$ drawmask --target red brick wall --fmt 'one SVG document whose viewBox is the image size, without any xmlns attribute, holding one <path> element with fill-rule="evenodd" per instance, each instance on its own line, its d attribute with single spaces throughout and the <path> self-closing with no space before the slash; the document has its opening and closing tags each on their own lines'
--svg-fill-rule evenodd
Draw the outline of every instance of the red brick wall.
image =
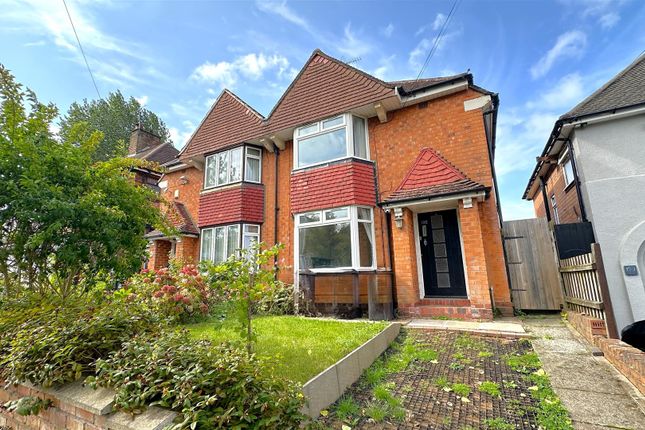
<svg viewBox="0 0 645 430">
<path fill-rule="evenodd" d="M 545 178 L 548 205 L 552 220 L 554 220 L 553 206 L 551 200 L 551 196 L 555 195 L 556 204 L 558 211 L 559 224 L 581 222 L 581 215 L 580 207 L 577 196 L 576 185 L 573 184 L 567 188 L 565 184 L 565 180 L 563 167 L 559 164 L 553 166 Z M 540 191 L 539 187 L 532 199 L 533 201 L 535 213 L 537 217 L 546 217 L 541 189 Z"/>
<path fill-rule="evenodd" d="M 92 430 L 107 429 L 106 416 L 95 415 L 91 412 L 61 400 L 51 395 L 45 393 L 35 388 L 31 388 L 21 385 L 12 385 L 6 386 L 2 380 L 0 383 L 0 428 L 4 426 L 17 430 L 47 430 L 51 429 Z M 22 416 L 16 413 L 11 413 L 2 409 L 1 405 L 11 400 L 15 400 L 28 396 L 39 397 L 43 399 L 49 399 L 52 403 L 50 408 L 41 411 L 38 415 Z"/>
<path fill-rule="evenodd" d="M 161 191 L 161 196 L 168 201 L 176 200 L 183 203 L 196 222 L 198 213 L 200 192 L 202 188 L 204 171 L 193 167 L 188 167 L 184 169 L 164 174 L 161 181 L 167 181 L 168 185 L 166 189 Z M 179 191 L 179 195 L 175 200 L 175 191 Z"/>
<path fill-rule="evenodd" d="M 336 164 L 299 171 L 292 173 L 290 185 L 291 201 L 291 212 L 298 213 L 313 210 L 349 205 L 357 205 L 376 206 L 376 195 L 374 177 L 374 164 L 355 160 L 347 160 Z"/>
<path fill-rule="evenodd" d="M 176 245 L 176 249 L 175 258 L 185 264 L 196 264 L 199 260 L 199 251 L 200 243 L 199 238 L 187 237 L 182 237 L 180 241 Z"/>
<path fill-rule="evenodd" d="M 150 242 L 149 248 L 149 259 L 147 268 L 156 270 L 160 268 L 167 267 L 170 259 L 169 254 L 171 249 L 171 245 L 170 241 L 164 240 L 156 240 Z"/>
<path fill-rule="evenodd" d="M 264 220 L 264 187 L 261 185 L 241 183 L 220 189 L 210 190 L 203 193 L 200 198 L 198 222 L 200 227 L 244 221 L 256 223 L 262 223 Z"/>
</svg>

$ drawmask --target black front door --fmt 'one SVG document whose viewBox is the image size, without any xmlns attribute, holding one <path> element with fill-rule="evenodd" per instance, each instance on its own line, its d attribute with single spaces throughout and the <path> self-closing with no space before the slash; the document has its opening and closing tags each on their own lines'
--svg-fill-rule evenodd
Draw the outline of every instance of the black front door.
<svg viewBox="0 0 645 430">
<path fill-rule="evenodd" d="M 425 297 L 467 297 L 464 274 L 459 229 L 456 210 L 447 210 L 438 212 L 424 213 L 418 215 L 419 227 L 419 236 L 425 293 Z"/>
</svg>

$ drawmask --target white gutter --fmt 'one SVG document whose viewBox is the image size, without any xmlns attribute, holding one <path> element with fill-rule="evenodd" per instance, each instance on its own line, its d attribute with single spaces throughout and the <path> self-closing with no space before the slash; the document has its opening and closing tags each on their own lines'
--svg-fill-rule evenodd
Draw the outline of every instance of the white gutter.
<svg viewBox="0 0 645 430">
<path fill-rule="evenodd" d="M 456 82 L 440 85 L 436 87 L 432 87 L 421 91 L 416 91 L 411 95 L 405 96 L 401 96 L 396 87 L 395 92 L 401 103 L 404 105 L 411 102 L 419 102 L 435 98 L 452 93 L 462 91 L 467 89 L 469 85 L 467 79 L 463 78 Z"/>
</svg>

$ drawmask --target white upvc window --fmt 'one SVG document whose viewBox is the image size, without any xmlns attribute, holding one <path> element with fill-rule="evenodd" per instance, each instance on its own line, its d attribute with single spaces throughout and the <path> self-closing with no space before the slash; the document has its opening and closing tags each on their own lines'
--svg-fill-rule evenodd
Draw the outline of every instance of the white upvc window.
<svg viewBox="0 0 645 430">
<path fill-rule="evenodd" d="M 574 176 L 573 167 L 571 156 L 569 149 L 568 148 L 559 156 L 559 163 L 563 170 L 563 174 L 565 183 L 565 187 L 569 186 L 574 180 Z"/>
<path fill-rule="evenodd" d="M 260 226 L 252 224 L 232 224 L 230 225 L 220 226 L 202 229 L 201 233 L 200 256 L 200 260 L 209 260 L 215 263 L 220 263 L 225 261 L 241 249 L 249 249 L 260 240 Z"/>
<path fill-rule="evenodd" d="M 294 168 L 301 168 L 350 157 L 369 159 L 369 147 L 367 122 L 365 118 L 350 114 L 342 114 L 297 128 L 294 132 Z"/>
<path fill-rule="evenodd" d="M 372 207 L 352 206 L 343 207 L 303 213 L 296 215 L 296 260 L 299 270 L 326 271 L 331 271 L 355 269 L 360 270 L 374 270 L 376 266 L 375 255 L 375 237 L 373 221 L 373 211 Z"/>
<path fill-rule="evenodd" d="M 553 211 L 553 219 L 556 225 L 560 223 L 559 218 L 558 208 L 556 200 L 555 194 L 552 194 L 551 197 L 551 203 Z"/>
<path fill-rule="evenodd" d="M 242 173 L 245 170 L 244 181 L 261 183 L 261 149 L 250 146 L 241 146 L 213 154 L 206 157 L 205 166 L 204 189 L 240 182 L 244 179 Z"/>
</svg>

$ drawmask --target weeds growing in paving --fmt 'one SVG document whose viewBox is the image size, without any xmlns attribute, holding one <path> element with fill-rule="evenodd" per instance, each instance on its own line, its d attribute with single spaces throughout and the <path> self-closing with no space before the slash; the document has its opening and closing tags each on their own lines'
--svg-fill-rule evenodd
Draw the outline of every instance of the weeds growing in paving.
<svg viewBox="0 0 645 430">
<path fill-rule="evenodd" d="M 452 332 L 422 332 L 404 331 L 382 358 L 378 359 L 333 407 L 322 413 L 324 417 L 313 423 L 312 428 L 353 430 L 360 429 L 416 429 L 419 425 L 439 430 L 499 430 L 526 429 L 571 430 L 571 423 L 567 413 L 551 389 L 548 379 L 528 340 L 497 339 Z"/>
</svg>

